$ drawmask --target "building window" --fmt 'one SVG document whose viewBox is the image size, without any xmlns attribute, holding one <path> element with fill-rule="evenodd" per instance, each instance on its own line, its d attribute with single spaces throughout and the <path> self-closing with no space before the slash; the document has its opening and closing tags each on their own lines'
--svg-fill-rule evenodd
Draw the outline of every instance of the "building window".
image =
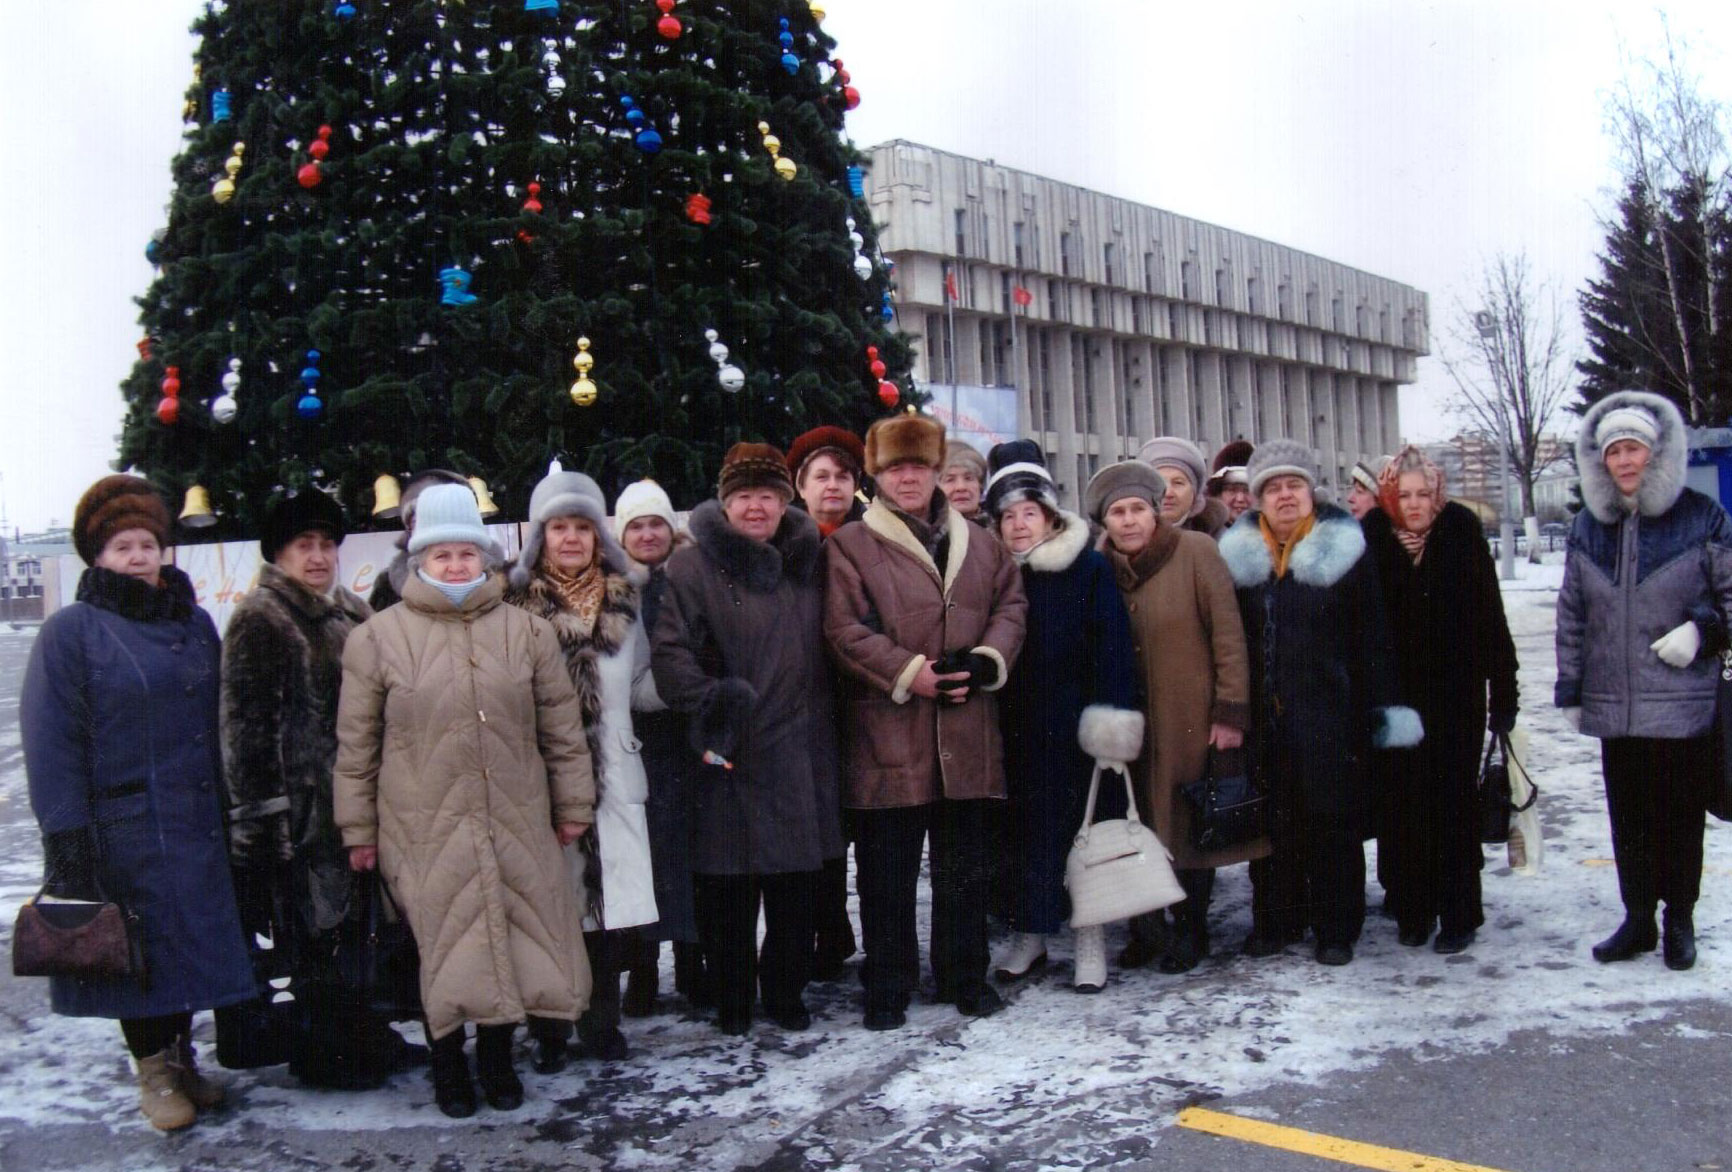
<svg viewBox="0 0 1732 1172">
<path fill-rule="evenodd" d="M 1106 324 L 1103 303 L 1103 290 L 1097 287 L 1090 290 L 1092 323 L 1095 328 L 1103 328 Z"/>
<path fill-rule="evenodd" d="M 1089 480 L 1087 456 L 1079 453 L 1076 458 L 1077 472 L 1077 483 L 1076 487 L 1077 495 L 1080 499 Z"/>
<path fill-rule="evenodd" d="M 1345 333 L 1344 301 L 1339 292 L 1332 298 L 1331 319 L 1331 328 L 1338 333 Z"/>
<path fill-rule="evenodd" d="M 1292 293 L 1291 284 L 1282 281 L 1278 286 L 1278 316 L 1281 321 L 1290 321 L 1292 316 Z"/>
<path fill-rule="evenodd" d="M 1051 377 L 1051 337 L 1049 332 L 1043 331 L 1040 336 L 1038 349 L 1039 357 L 1041 412 L 1043 428 L 1049 430 L 1053 429 L 1054 411 Z"/>
<path fill-rule="evenodd" d="M 1039 223 L 1035 222 L 1030 225 L 1030 250 L 1028 267 L 1039 269 L 1041 265 L 1041 239 Z"/>
<path fill-rule="evenodd" d="M 1130 300 L 1133 333 L 1139 335 L 1144 334 L 1144 325 L 1143 298 L 1133 295 Z"/>
<path fill-rule="evenodd" d="M 1181 321 L 1179 305 L 1175 303 L 1169 302 L 1167 307 L 1168 311 L 1169 338 L 1176 340 L 1181 339 Z"/>
<path fill-rule="evenodd" d="M 960 257 L 966 253 L 966 242 L 965 237 L 966 215 L 964 209 L 955 209 L 954 214 L 954 253 Z"/>
<path fill-rule="evenodd" d="M 1190 301 L 1195 299 L 1196 266 L 1194 261 L 1186 260 L 1181 263 L 1181 296 L 1183 300 Z"/>
<path fill-rule="evenodd" d="M 1356 309 L 1355 335 L 1361 338 L 1369 337 L 1369 308 L 1361 302 Z"/>
<path fill-rule="evenodd" d="M 1144 291 L 1152 294 L 1155 290 L 1155 253 L 1146 251 L 1143 256 L 1144 278 Z"/>
<path fill-rule="evenodd" d="M 1390 342 L 1390 311 L 1387 304 L 1379 311 L 1378 340 L 1386 345 Z"/>
<path fill-rule="evenodd" d="M 1000 274 L 1001 305 L 1003 313 L 1010 314 L 1014 312 L 1014 305 L 1010 272 L 1006 271 Z"/>
<path fill-rule="evenodd" d="M 1246 281 L 1246 290 L 1247 300 L 1246 307 L 1248 312 L 1255 315 L 1261 312 L 1259 301 L 1258 279 L 1250 276 Z"/>
<path fill-rule="evenodd" d="M 1150 353 L 1153 414 L 1151 421 L 1151 435 L 1166 434 L 1170 414 L 1167 402 L 1167 381 L 1165 375 L 1165 351 L 1151 347 Z"/>
<path fill-rule="evenodd" d="M 969 308 L 977 307 L 976 284 L 976 269 L 974 265 L 965 266 L 966 282 L 966 300 L 964 304 Z"/>
<path fill-rule="evenodd" d="M 1204 345 L 1212 347 L 1216 345 L 1216 316 L 1213 312 L 1205 310 L 1203 314 L 1204 330 Z"/>
<path fill-rule="evenodd" d="M 1316 326 L 1320 324 L 1319 317 L 1319 294 L 1315 288 L 1310 288 L 1305 295 L 1305 325 Z"/>
<path fill-rule="evenodd" d="M 1013 223 L 1013 241 L 1014 263 L 1018 269 L 1025 267 L 1024 252 L 1024 224 L 1020 221 Z"/>
<path fill-rule="evenodd" d="M 1295 434 L 1293 424 L 1293 408 L 1297 389 L 1295 385 L 1295 374 L 1291 368 L 1283 367 L 1280 374 L 1280 395 L 1281 437 L 1300 439 Z"/>
<path fill-rule="evenodd" d="M 1067 306 L 1068 298 L 1068 289 L 1061 281 L 1049 279 L 1047 283 L 1048 291 L 1048 315 L 1051 320 L 1059 322 L 1068 320 Z"/>
<path fill-rule="evenodd" d="M 1060 274 L 1067 276 L 1072 275 L 1071 260 L 1071 233 L 1061 231 L 1059 248 L 1060 252 Z"/>
<path fill-rule="evenodd" d="M 1115 245 L 1111 243 L 1106 243 L 1103 248 L 1104 276 L 1104 284 L 1111 285 L 1115 283 L 1115 268 L 1114 263 Z"/>
<path fill-rule="evenodd" d="M 1228 290 L 1227 275 L 1225 268 L 1217 268 L 1215 272 L 1215 301 L 1217 305 L 1226 306 L 1230 303 Z"/>
</svg>

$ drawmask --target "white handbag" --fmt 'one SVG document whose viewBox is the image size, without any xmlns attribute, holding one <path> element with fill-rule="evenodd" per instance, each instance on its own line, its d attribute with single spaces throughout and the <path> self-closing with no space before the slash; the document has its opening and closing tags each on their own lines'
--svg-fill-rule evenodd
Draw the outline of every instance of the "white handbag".
<svg viewBox="0 0 1732 1172">
<path fill-rule="evenodd" d="M 1067 859 L 1066 880 L 1072 907 L 1071 926 L 1077 928 L 1106 924 L 1167 907 L 1186 898 L 1175 876 L 1170 854 L 1154 832 L 1139 820 L 1129 773 L 1118 768 L 1126 786 L 1127 818 L 1093 822 L 1102 768 L 1097 761 L 1093 771 L 1083 820 Z"/>
</svg>

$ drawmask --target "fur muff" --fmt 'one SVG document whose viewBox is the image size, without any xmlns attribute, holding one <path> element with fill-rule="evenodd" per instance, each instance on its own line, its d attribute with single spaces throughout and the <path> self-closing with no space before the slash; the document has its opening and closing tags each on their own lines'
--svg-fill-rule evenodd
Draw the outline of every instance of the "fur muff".
<svg viewBox="0 0 1732 1172">
<path fill-rule="evenodd" d="M 1403 705 L 1374 709 L 1374 720 L 1373 745 L 1379 749 L 1409 748 L 1419 745 L 1424 739 L 1424 731 L 1419 712 Z"/>
<path fill-rule="evenodd" d="M 811 582 L 817 566 L 822 543 L 815 523 L 803 510 L 788 508 L 771 542 L 761 542 L 745 536 L 728 523 L 719 501 L 708 501 L 693 511 L 688 525 L 694 541 L 714 564 L 757 594 L 774 592 L 784 576 L 801 585 Z"/>
<path fill-rule="evenodd" d="M 885 469 L 904 462 L 920 462 L 936 469 L 943 464 L 945 452 L 945 430 L 943 425 L 930 417 L 914 414 L 898 414 L 881 419 L 873 424 L 867 432 L 864 445 L 866 470 L 869 475 L 876 476 Z"/>
<path fill-rule="evenodd" d="M 1663 397 L 1646 392 L 1627 391 L 1610 394 L 1590 408 L 1584 416 L 1577 442 L 1577 464 L 1584 503 L 1595 519 L 1605 524 L 1613 524 L 1628 511 L 1603 459 L 1596 440 L 1604 416 L 1619 408 L 1638 407 L 1652 413 L 1658 424 L 1658 433 L 1636 500 L 1637 511 L 1644 517 L 1657 517 L 1671 509 L 1685 488 L 1688 460 L 1688 438 L 1684 421 L 1675 405 Z"/>
<path fill-rule="evenodd" d="M 1135 760 L 1141 755 L 1145 732 L 1145 714 L 1140 711 L 1119 708 L 1103 704 L 1091 704 L 1082 711 L 1078 726 L 1078 744 L 1084 753 L 1101 761 L 1124 764 Z"/>
<path fill-rule="evenodd" d="M 1316 509 L 1316 522 L 1312 530 L 1294 549 L 1288 561 L 1289 570 L 1299 582 L 1309 586 L 1328 587 L 1339 581 L 1365 555 L 1366 545 L 1363 529 L 1350 515 L 1337 506 L 1319 503 Z M 1273 572 L 1273 562 L 1259 526 L 1261 510 L 1250 510 L 1230 527 L 1221 540 L 1219 548 L 1237 587 L 1246 588 L 1265 582 Z"/>
</svg>

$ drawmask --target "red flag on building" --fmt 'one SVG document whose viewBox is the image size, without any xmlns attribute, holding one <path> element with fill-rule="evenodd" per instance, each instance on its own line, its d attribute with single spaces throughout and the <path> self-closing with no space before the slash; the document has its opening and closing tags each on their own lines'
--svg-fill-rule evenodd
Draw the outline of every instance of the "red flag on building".
<svg viewBox="0 0 1732 1172">
<path fill-rule="evenodd" d="M 953 301 L 959 300 L 958 286 L 953 271 L 947 270 L 945 274 L 944 283 L 946 296 Z"/>
<path fill-rule="evenodd" d="M 1027 289 L 1019 285 L 1014 287 L 1013 292 L 1013 300 L 1017 306 L 1025 308 L 1031 304 L 1033 299 L 1032 293 Z"/>
</svg>

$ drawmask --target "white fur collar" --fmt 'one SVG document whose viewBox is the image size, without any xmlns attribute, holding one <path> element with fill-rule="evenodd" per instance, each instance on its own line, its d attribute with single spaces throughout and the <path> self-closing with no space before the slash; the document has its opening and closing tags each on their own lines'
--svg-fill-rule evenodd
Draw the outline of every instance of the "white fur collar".
<svg viewBox="0 0 1732 1172">
<path fill-rule="evenodd" d="M 1638 406 L 1655 415 L 1660 429 L 1636 501 L 1637 511 L 1644 517 L 1657 517 L 1673 507 L 1685 487 L 1688 461 L 1688 438 L 1682 417 L 1672 401 L 1647 392 L 1629 391 L 1610 394 L 1592 406 L 1584 415 L 1577 442 L 1577 464 L 1584 503 L 1596 520 L 1612 525 L 1629 512 L 1593 440 L 1606 413 L 1619 407 Z"/>
<path fill-rule="evenodd" d="M 935 578 L 939 578 L 939 571 L 931 555 L 880 496 L 873 501 L 861 518 L 869 530 L 881 539 L 907 553 L 921 563 Z M 976 528 L 954 508 L 945 508 L 947 533 L 949 539 L 947 561 L 941 580 L 943 594 L 947 596 L 964 563 L 971 530 Z"/>
<path fill-rule="evenodd" d="M 1061 572 L 1070 568 L 1088 547 L 1089 528 L 1077 514 L 1060 510 L 1061 527 L 1043 542 L 1030 550 L 1022 561 L 1030 570 L 1046 573 Z"/>
<path fill-rule="evenodd" d="M 1316 522 L 1312 530 L 1294 547 L 1287 566 L 1297 581 L 1309 586 L 1328 587 L 1339 581 L 1365 553 L 1366 543 L 1360 524 L 1338 506 L 1319 502 L 1316 507 Z M 1259 526 L 1260 509 L 1246 512 L 1223 536 L 1219 548 L 1237 587 L 1248 588 L 1267 582 L 1274 571 L 1273 562 Z"/>
</svg>

